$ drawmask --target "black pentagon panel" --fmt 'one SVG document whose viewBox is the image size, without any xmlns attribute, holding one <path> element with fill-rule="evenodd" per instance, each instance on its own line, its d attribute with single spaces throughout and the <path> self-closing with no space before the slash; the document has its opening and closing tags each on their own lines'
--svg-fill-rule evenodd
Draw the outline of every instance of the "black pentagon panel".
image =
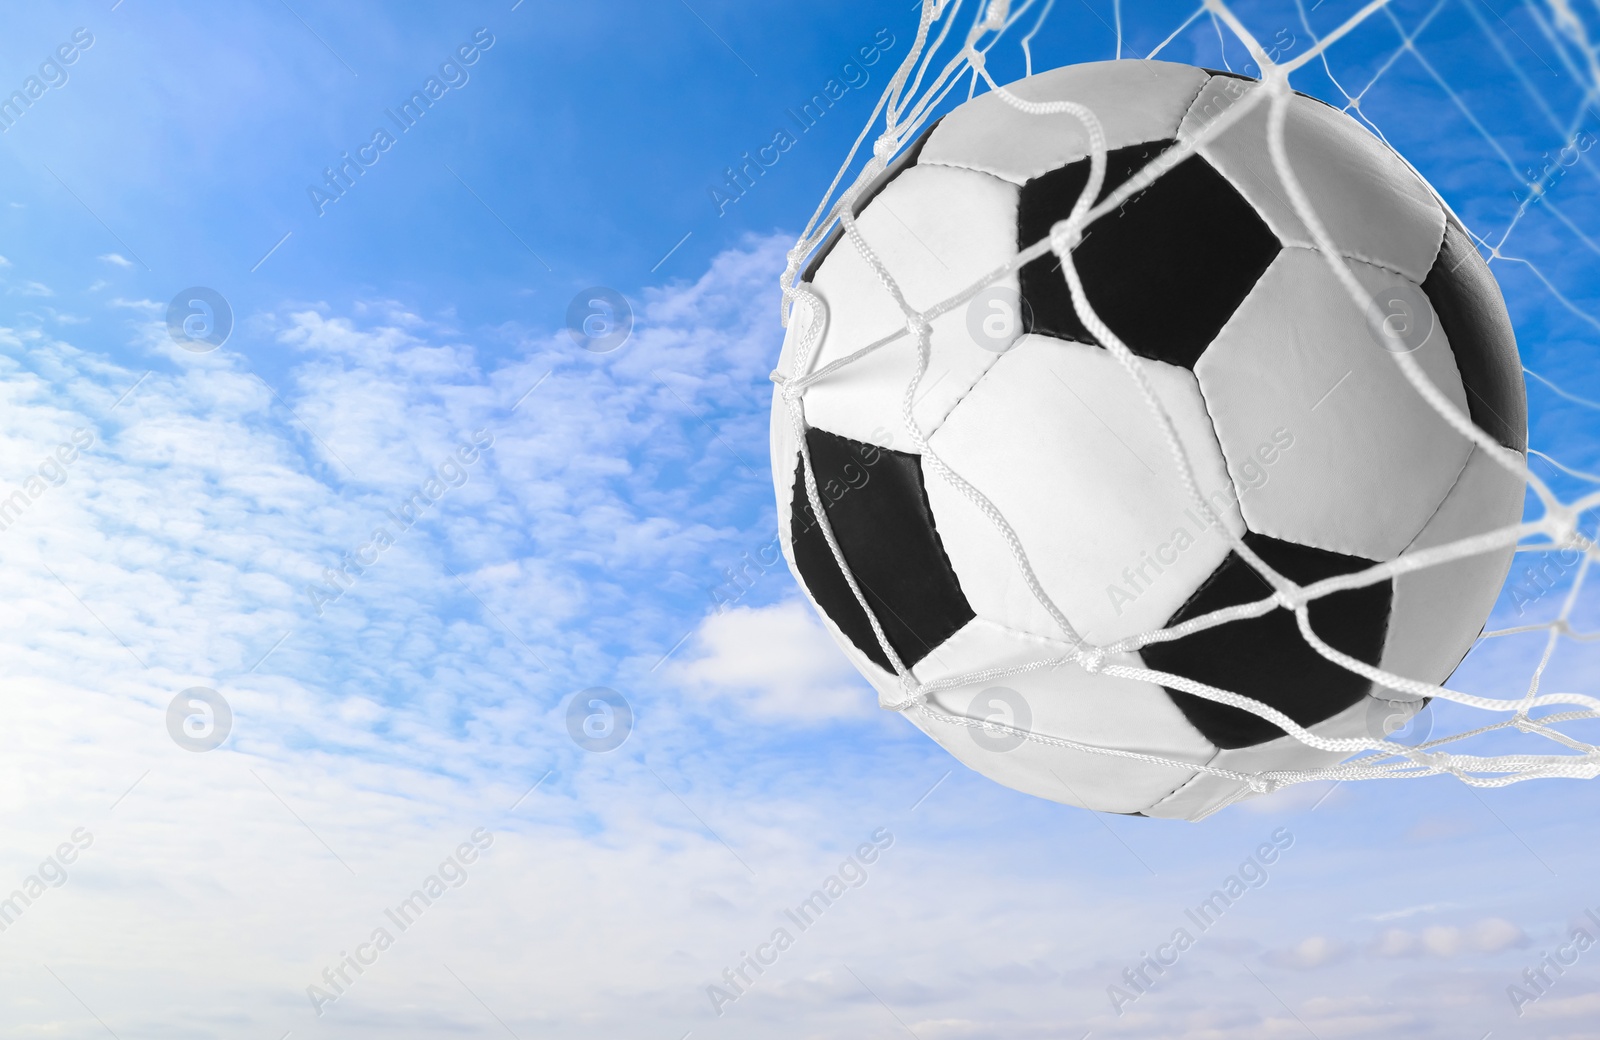
<svg viewBox="0 0 1600 1040">
<path fill-rule="evenodd" d="M 1331 717 L 1361 700 L 1369 690 L 1369 681 L 1325 659 L 1302 638 L 1292 612 L 1279 608 L 1261 617 L 1225 624 L 1170 642 L 1149 645 L 1140 652 L 1148 666 L 1260 700 L 1307 727 Z M 1329 646 L 1375 666 L 1382 652 L 1392 601 L 1392 582 L 1383 581 L 1363 588 L 1341 591 L 1312 601 L 1308 610 L 1312 628 Z M 1247 711 L 1168 688 L 1169 695 L 1199 732 L 1220 748 L 1248 747 L 1285 735 L 1278 726 Z M 1372 561 L 1288 542 L 1248 532 L 1243 539 L 1269 566 L 1301 585 L 1373 566 Z M 1171 626 L 1218 609 L 1260 600 L 1272 590 L 1237 553 L 1232 552 L 1191 598 L 1166 623 Z"/>
<path fill-rule="evenodd" d="M 1191 368 L 1281 250 L 1276 236 L 1241 195 L 1199 155 L 1191 155 L 1122 206 L 1092 223 L 1073 255 L 1089 301 L 1104 322 L 1139 356 Z M 1047 236 L 1053 224 L 1067 217 L 1088 180 L 1090 162 L 1086 158 L 1031 180 L 1020 189 L 1019 247 L 1024 248 Z M 1025 265 L 1020 272 L 1021 292 L 1033 311 L 1035 331 L 1081 342 L 1095 342 L 1078 319 L 1057 257 L 1049 252 Z M 1110 150 L 1102 199 L 1175 142 L 1163 141 Z"/>
<path fill-rule="evenodd" d="M 916 164 L 927 141 L 941 120 L 935 120 L 900 155 L 896 157 L 882 173 L 863 189 L 852 208 L 852 216 L 858 218 L 868 204 L 905 170 Z M 813 282 L 821 265 L 843 236 L 843 228 L 841 224 L 836 226 L 820 246 L 803 271 L 800 281 Z"/>
<path fill-rule="evenodd" d="M 1462 379 L 1472 421 L 1503 446 L 1526 453 L 1528 420 L 1525 385 L 1513 330 L 1497 283 L 1465 229 L 1447 212 L 1443 240 L 1437 260 L 1421 287 L 1431 302 L 1452 349 Z"/>
<path fill-rule="evenodd" d="M 849 439 L 813 427 L 806 434 L 817 484 L 828 519 L 845 559 L 898 656 L 909 668 L 975 617 L 943 549 L 926 496 L 919 456 Z M 791 520 L 795 562 L 809 594 L 858 649 L 887 671 L 894 671 L 835 560 L 806 495 L 802 460 L 798 452 Z"/>
</svg>

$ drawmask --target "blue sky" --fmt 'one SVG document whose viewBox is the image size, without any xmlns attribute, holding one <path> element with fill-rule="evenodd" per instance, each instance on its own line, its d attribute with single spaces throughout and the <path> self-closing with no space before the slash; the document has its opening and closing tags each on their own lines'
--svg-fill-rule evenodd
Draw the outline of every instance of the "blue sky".
<svg viewBox="0 0 1600 1040">
<path fill-rule="evenodd" d="M 79 431 L 75 461 L 0 538 L 0 703 L 11 739 L 0 761 L 0 891 L 24 882 L 60 844 L 93 839 L 0 939 L 0 1032 L 17 1037 L 746 1037 L 988 1037 L 1584 1037 L 1600 1012 L 1600 947 L 1517 1017 L 1505 992 L 1594 907 L 1596 789 L 1564 780 L 1477 792 L 1450 780 L 1294 789 L 1190 825 L 1093 815 L 1024 797 L 971 774 L 876 702 L 812 618 L 781 563 L 720 614 L 711 593 L 774 537 L 767 429 L 783 258 L 916 30 L 911 3 L 401 4 L 228 3 L 181 9 L 108 1 L 17 9 L 0 35 L 0 90 L 14 90 L 81 26 L 94 41 L 0 138 L 0 486 L 19 487 Z M 1295 84 L 1341 105 L 1347 92 L 1478 233 L 1502 246 L 1496 262 L 1527 366 L 1577 398 L 1600 399 L 1588 354 L 1598 332 L 1596 162 L 1587 151 L 1519 218 L 1516 194 L 1577 131 L 1600 134 L 1579 76 L 1543 32 L 1544 0 L 1404 0 L 1373 16 L 1328 54 Z M 1254 888 L 1149 993 L 1116 1015 L 1106 991 L 1277 832 L 1293 839 Z M 706 990 L 874 834 L 888 843 L 835 907 L 720 1017 Z M 306 990 L 479 829 L 493 840 L 426 914 L 317 1015 Z M 862 84 L 721 214 L 710 191 L 873 39 L 893 38 Z M 460 81 L 319 214 L 307 191 L 433 75 Z M 1531 380 L 1532 446 L 1579 471 L 1597 466 L 1594 410 Z M 1118 46 L 1109 2 L 1062 3 L 1034 44 L 1035 68 L 1112 57 Z M 563 327 L 575 292 L 598 284 L 624 293 L 638 318 L 629 343 L 607 355 L 578 349 Z M 578 748 L 565 721 L 572 694 L 594 686 L 625 695 L 637 721 L 626 743 L 606 754 Z M 430 479 L 456 484 L 329 602 L 325 575 Z M 235 320 L 220 350 L 190 352 L 167 334 L 167 303 L 191 285 L 220 292 Z M 175 694 L 214 688 L 234 713 L 228 741 L 206 754 L 178 748 L 165 721 Z M 1519 693 L 1543 644 L 1526 636 L 1475 651 L 1457 680 L 1475 693 Z M 1163 1 L 1123 12 L 1124 54 L 1147 54 L 1193 10 Z M 1256 35 L 1298 54 L 1311 38 L 1292 3 L 1236 6 Z M 1213 66 L 1247 60 L 1201 17 L 1162 56 Z M 1566 641 L 1546 672 L 1548 688 L 1592 690 L 1596 652 Z M 1520 615 L 1504 596 L 1494 625 L 1554 615 L 1555 591 Z M 438 69 L 481 30 L 478 58 L 458 76 Z M 1324 31 L 1357 7 L 1329 0 L 1308 16 Z M 1438 709 L 1435 732 L 1478 725 L 1471 713 Z M 992 63 L 1002 81 L 1022 72 L 1014 47 Z M 1537 463 L 1567 498 L 1586 485 Z"/>
</svg>

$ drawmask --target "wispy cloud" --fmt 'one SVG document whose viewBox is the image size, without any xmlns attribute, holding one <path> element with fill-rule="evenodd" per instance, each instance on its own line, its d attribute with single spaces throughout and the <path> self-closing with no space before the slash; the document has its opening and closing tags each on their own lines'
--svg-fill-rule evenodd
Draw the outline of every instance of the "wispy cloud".
<svg viewBox="0 0 1600 1040">
<path fill-rule="evenodd" d="M 120 297 L 116 297 L 107 301 L 106 305 L 110 307 L 138 311 L 152 316 L 165 312 L 165 307 L 161 304 L 149 299 L 142 299 L 132 300 Z"/>
<path fill-rule="evenodd" d="M 1363 919 L 1376 922 L 1381 922 L 1401 919 L 1423 913 L 1429 913 L 1451 908 L 1454 904 L 1444 903 L 1427 903 L 1369 915 L 1365 915 Z"/>
</svg>

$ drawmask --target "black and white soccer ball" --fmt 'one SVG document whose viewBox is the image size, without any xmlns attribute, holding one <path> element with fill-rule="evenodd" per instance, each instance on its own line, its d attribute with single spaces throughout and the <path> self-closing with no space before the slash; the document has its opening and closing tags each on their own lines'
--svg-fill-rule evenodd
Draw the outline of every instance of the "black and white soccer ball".
<svg viewBox="0 0 1600 1040">
<path fill-rule="evenodd" d="M 1513 333 L 1498 287 L 1461 225 L 1417 172 L 1349 116 L 1299 94 L 1289 98 L 1285 141 L 1291 166 L 1355 278 L 1390 310 L 1365 315 L 1330 270 L 1271 163 L 1264 102 L 1089 229 L 1073 253 L 1090 305 L 1136 355 L 1174 425 L 1217 517 L 1275 570 L 1302 585 L 1512 523 L 1521 518 L 1524 483 L 1447 423 L 1404 378 L 1391 351 L 1408 350 L 1434 385 L 1500 446 L 1526 453 L 1526 400 Z M 992 501 L 1016 532 L 1045 591 L 1086 641 L 1100 646 L 1272 593 L 1186 495 L 1158 424 L 1126 370 L 1081 325 L 1055 255 L 1049 253 L 932 323 L 931 357 L 912 409 L 931 450 Z M 1071 647 L 1028 587 L 997 527 L 920 455 L 900 414 L 916 361 L 908 335 L 805 388 L 804 433 L 832 532 L 895 652 L 922 683 L 1064 655 Z M 1325 767 L 1345 756 L 1313 749 L 1256 714 L 1156 684 L 1092 673 L 1071 663 L 930 693 L 934 713 L 1006 722 L 1004 731 L 948 724 L 915 709 L 906 716 L 967 765 L 1022 792 L 1099 810 L 1196 819 L 1251 791 L 1243 782 L 1176 765 L 1110 756 L 1013 736 L 1019 731 L 1249 774 Z M 1089 175 L 1087 132 L 1072 115 L 1029 115 L 990 93 L 960 106 L 924 133 L 855 202 L 859 231 L 916 309 L 966 290 L 1067 217 Z M 1368 737 L 1398 695 L 1324 659 L 1302 639 L 1292 613 L 1280 608 L 1116 658 L 1253 697 L 1325 737 Z M 1439 684 L 1451 674 L 1480 633 L 1510 564 L 1509 547 L 1319 598 L 1310 605 L 1311 627 L 1335 649 L 1399 675 Z M 1245 78 L 1162 61 L 1113 61 L 1056 69 L 1009 86 L 1027 101 L 1076 101 L 1095 112 L 1108 138 L 1107 192 L 1263 86 Z M 888 705 L 905 693 L 811 513 L 789 409 L 775 394 L 771 440 L 783 552 L 831 634 Z M 790 378 L 800 337 L 816 334 L 811 373 L 903 327 L 907 321 L 854 243 L 834 234 L 800 279 L 822 306 L 796 306 L 777 373 Z"/>
</svg>

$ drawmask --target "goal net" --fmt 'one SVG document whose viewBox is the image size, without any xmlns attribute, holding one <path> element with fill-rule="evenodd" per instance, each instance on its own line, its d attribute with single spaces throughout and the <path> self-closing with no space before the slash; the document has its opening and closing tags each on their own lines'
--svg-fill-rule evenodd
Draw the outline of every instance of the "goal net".
<svg viewBox="0 0 1600 1040">
<path fill-rule="evenodd" d="M 1098 646 L 1080 636 L 1042 588 L 1024 543 L 984 493 L 981 474 L 959 474 L 929 446 L 911 407 L 929 361 L 930 324 L 1037 257 L 1055 253 L 1082 326 L 1121 364 L 1163 435 L 1185 492 L 1202 515 L 1212 515 L 1192 462 L 1140 361 L 1096 313 L 1073 264 L 1073 250 L 1092 221 L 1115 209 L 1258 106 L 1267 106 L 1270 156 L 1291 203 L 1354 304 L 1368 314 L 1375 301 L 1354 275 L 1295 175 L 1284 146 L 1283 115 L 1296 76 L 1314 73 L 1343 95 L 1343 109 L 1383 139 L 1385 127 L 1360 103 L 1402 60 L 1425 73 L 1511 174 L 1491 187 L 1517 193 L 1518 210 L 1504 229 L 1467 228 L 1492 270 L 1524 267 L 1558 308 L 1597 331 L 1600 323 L 1545 273 L 1539 249 L 1519 250 L 1515 239 L 1531 208 L 1542 204 L 1565 238 L 1556 248 L 1600 253 L 1581 223 L 1551 199 L 1553 183 L 1570 168 L 1566 155 L 1531 165 L 1516 161 L 1418 43 L 1418 36 L 1451 0 L 1400 15 L 1387 0 L 1372 0 L 1340 21 L 1294 0 L 1296 46 L 1286 55 L 1282 36 L 1265 40 L 1224 0 L 1205 0 L 1145 55 L 1125 52 L 1121 0 L 1114 9 L 1117 57 L 1156 57 L 1193 31 L 1215 31 L 1222 59 L 1263 82 L 1191 140 L 1179 141 L 1097 203 L 1106 170 L 1106 141 L 1094 111 L 1070 102 L 1032 103 L 1005 90 L 1004 80 L 1036 71 L 1041 30 L 1051 17 L 1054 0 L 924 0 L 914 41 L 793 250 L 782 278 L 782 322 L 803 321 L 789 374 L 773 373 L 800 444 L 804 492 L 838 566 L 900 681 L 901 698 L 884 706 L 948 725 L 1010 730 L 1018 739 L 1178 766 L 1242 782 L 1257 793 L 1308 781 L 1452 775 L 1473 786 L 1492 787 L 1540 777 L 1590 778 L 1600 774 L 1600 748 L 1577 738 L 1583 720 L 1600 719 L 1600 699 L 1582 692 L 1545 688 L 1562 651 L 1600 638 L 1580 625 L 1587 571 L 1599 556 L 1593 536 L 1600 478 L 1531 447 L 1526 457 L 1503 448 L 1433 384 L 1411 353 L 1391 352 L 1397 371 L 1448 425 L 1526 484 L 1530 515 L 1518 524 L 1417 552 L 1346 575 L 1301 586 L 1276 572 L 1222 524 L 1221 533 L 1273 591 L 1255 602 L 1217 610 L 1173 626 Z M 918 359 L 899 412 L 924 466 L 967 498 L 1005 538 L 1023 582 L 1059 625 L 1067 652 L 1017 666 L 921 682 L 896 654 L 831 530 L 804 434 L 806 388 L 879 350 L 907 352 Z M 945 106 L 989 91 L 1036 119 L 1076 119 L 1091 141 L 1089 181 L 1068 217 L 1006 264 L 954 295 L 921 309 L 911 306 L 851 215 L 857 199 Z M 1345 756 L 1339 764 L 1323 768 L 1247 773 L 1086 744 L 951 713 L 928 703 L 932 693 L 1025 672 L 1071 666 L 1158 685 L 1253 713 L 1312 748 Z M 1526 641 L 1533 674 L 1494 698 L 1386 671 L 1331 647 L 1313 628 L 1308 606 L 1320 597 L 1512 545 L 1517 552 L 1502 602 L 1538 599 L 1551 618 L 1482 632 L 1473 653 L 1490 641 Z M 1117 656 L 1280 609 L 1292 611 L 1302 638 L 1324 658 L 1370 681 L 1374 697 L 1412 706 L 1432 702 L 1480 710 L 1485 724 L 1405 743 L 1384 730 L 1364 737 L 1323 737 L 1261 701 L 1177 674 L 1116 662 Z M 1564 77 L 1535 80 L 1522 66 L 1547 60 L 1494 11 L 1462 3 L 1483 34 L 1483 56 L 1521 97 L 1520 109 L 1552 141 L 1579 142 L 1585 117 L 1600 113 L 1600 58 L 1593 33 L 1600 7 L 1580 13 L 1569 0 L 1528 0 L 1518 16 L 1537 27 L 1542 54 L 1552 56 Z M 798 275 L 835 230 L 866 260 L 904 316 L 904 327 L 822 367 L 815 362 L 824 307 Z M 1379 26 L 1392 42 L 1360 85 L 1340 82 L 1336 47 Z M 1539 401 L 1560 399 L 1562 408 L 1600 410 L 1598 405 L 1525 367 L 1534 415 Z"/>
</svg>

